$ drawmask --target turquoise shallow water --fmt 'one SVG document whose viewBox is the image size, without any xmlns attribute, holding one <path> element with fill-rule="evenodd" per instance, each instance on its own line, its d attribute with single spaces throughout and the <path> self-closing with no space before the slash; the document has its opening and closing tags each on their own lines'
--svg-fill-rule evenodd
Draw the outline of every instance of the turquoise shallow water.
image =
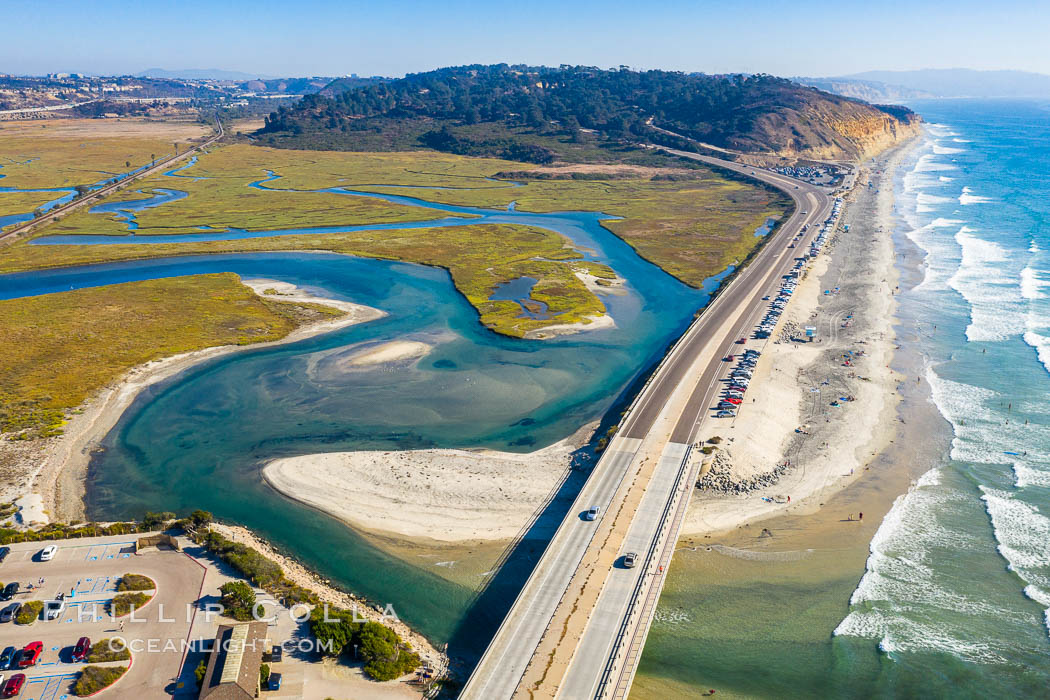
<svg viewBox="0 0 1050 700">
<path fill-rule="evenodd" d="M 942 414 L 951 429 L 944 452 L 922 459 L 928 470 L 891 508 L 872 539 L 866 567 L 854 576 L 839 562 L 817 562 L 791 570 L 731 565 L 724 575 L 690 555 L 680 556 L 664 593 L 640 672 L 650 694 L 661 680 L 676 688 L 717 688 L 721 696 L 766 698 L 865 697 L 966 698 L 1046 697 L 1050 690 L 1050 256 L 1050 104 L 1039 102 L 928 101 L 912 105 L 928 122 L 927 137 L 896 173 L 896 234 L 904 252 L 918 246 L 923 260 L 898 258 L 918 284 L 900 294 L 899 329 L 932 392 L 932 410 Z M 821 570 L 840 572 L 829 579 Z"/>
<path fill-rule="evenodd" d="M 410 225 L 425 227 L 486 222 L 529 223 L 566 234 L 589 258 L 607 263 L 626 280 L 624 293 L 603 298 L 617 327 L 544 341 L 524 341 L 496 335 L 479 325 L 476 312 L 454 288 L 445 270 L 331 254 L 292 253 L 198 256 L 119 263 L 0 276 L 0 299 L 134 280 L 224 271 L 291 282 L 324 295 L 381 308 L 386 318 L 280 348 L 253 350 L 204 364 L 141 396 L 104 441 L 105 450 L 93 459 L 87 493 L 89 516 L 100 519 L 135 516 L 145 511 L 202 508 L 256 530 L 336 582 L 375 601 L 393 604 L 401 618 L 438 642 L 454 640 L 466 653 L 485 643 L 513 586 L 475 602 L 474 591 L 382 553 L 344 525 L 276 494 L 260 482 L 259 465 L 277 456 L 336 450 L 482 446 L 523 452 L 549 444 L 606 415 L 688 324 L 729 269 L 698 290 L 687 287 L 649 263 L 599 224 L 604 214 L 584 212 L 542 214 L 433 205 L 452 217 Z M 376 371 L 346 371 L 338 359 L 367 345 L 397 339 L 417 339 L 434 345 L 434 350 L 413 367 Z M 256 232 L 229 231 L 186 236 L 48 237 L 34 240 L 37 245 L 131 243 L 293 234 L 300 231 Z M 390 201 L 419 206 L 432 206 L 416 198 L 380 195 Z M 162 194 L 132 206 L 162 206 L 174 196 Z M 479 214 L 479 220 L 454 216 L 460 213 Z"/>
</svg>

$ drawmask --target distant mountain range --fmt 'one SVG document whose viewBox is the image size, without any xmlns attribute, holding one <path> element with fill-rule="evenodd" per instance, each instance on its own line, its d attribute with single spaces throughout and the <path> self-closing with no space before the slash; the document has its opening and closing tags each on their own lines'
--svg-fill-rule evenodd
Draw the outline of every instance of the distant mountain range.
<svg viewBox="0 0 1050 700">
<path fill-rule="evenodd" d="M 254 74 L 237 71 L 231 71 L 219 69 L 191 69 L 171 70 L 159 68 L 151 68 L 135 74 L 135 77 L 145 77 L 169 79 L 225 80 L 234 81 L 241 81 L 261 79 L 265 80 L 277 78 L 275 76 L 260 74 Z"/>
<path fill-rule="evenodd" d="M 933 97 L 956 98 L 968 97 L 983 98 L 1050 98 L 1050 75 L 1012 70 L 982 71 L 969 69 L 926 69 L 907 71 L 870 71 L 835 77 L 815 78 L 794 78 L 796 82 L 834 93 L 876 102 L 899 101 Z"/>
</svg>

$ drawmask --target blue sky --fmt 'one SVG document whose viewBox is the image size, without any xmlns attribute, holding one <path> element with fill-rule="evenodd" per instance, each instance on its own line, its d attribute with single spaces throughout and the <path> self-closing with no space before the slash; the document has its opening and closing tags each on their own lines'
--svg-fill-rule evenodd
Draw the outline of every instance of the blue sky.
<svg viewBox="0 0 1050 700">
<path fill-rule="evenodd" d="M 524 0 L 517 2 L 462 0 L 433 1 L 225 0 L 129 1 L 3 0 L 0 10 L 4 26 L 0 52 L 0 72 L 37 74 L 47 72 L 133 73 L 148 68 L 216 68 L 282 76 L 362 74 L 400 75 L 448 65 L 503 62 L 555 65 L 562 63 L 713 72 L 764 72 L 782 75 L 838 75 L 865 70 L 962 67 L 985 69 L 1010 68 L 1050 73 L 1050 53 L 1044 50 L 1050 19 L 1050 0 L 988 2 L 911 0 L 817 2 L 759 0 L 619 2 Z"/>
</svg>

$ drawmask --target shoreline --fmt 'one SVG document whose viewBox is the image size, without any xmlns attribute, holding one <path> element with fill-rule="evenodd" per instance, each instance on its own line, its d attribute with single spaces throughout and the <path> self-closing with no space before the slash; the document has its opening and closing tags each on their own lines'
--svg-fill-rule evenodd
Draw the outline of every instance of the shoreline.
<svg viewBox="0 0 1050 700">
<path fill-rule="evenodd" d="M 228 345 L 212 347 L 159 359 L 133 368 L 76 409 L 73 417 L 64 427 L 64 432 L 43 447 L 43 455 L 33 455 L 38 464 L 23 490 L 24 495 L 36 494 L 42 497 L 44 513 L 52 521 L 68 521 L 85 518 L 86 479 L 91 453 L 117 423 L 134 401 L 143 391 L 206 361 L 240 352 L 289 344 L 346 327 L 380 318 L 387 315 L 378 309 L 310 294 L 291 284 L 264 279 L 249 279 L 241 282 L 265 298 L 281 302 L 318 304 L 338 309 L 344 313 L 340 317 L 300 326 L 280 340 L 247 345 Z M 269 289 L 277 290 L 277 294 L 264 294 Z"/>
<path fill-rule="evenodd" d="M 730 427 L 724 424 L 711 425 L 699 438 L 704 441 L 717 435 L 722 438 L 713 458 L 705 462 L 700 475 L 716 488 L 695 491 L 682 530 L 682 539 L 724 533 L 786 514 L 803 515 L 816 513 L 831 498 L 858 480 L 897 437 L 900 374 L 891 369 L 896 345 L 897 302 L 894 293 L 900 275 L 895 265 L 893 178 L 900 161 L 921 141 L 916 138 L 861 166 L 854 189 L 845 196 L 843 222 L 851 225 L 850 233 L 839 230 L 829 240 L 829 250 L 817 260 L 794 294 L 773 337 L 764 345 L 751 387 L 752 401 Z M 791 341 L 807 325 L 817 325 L 819 343 Z M 852 356 L 846 368 L 843 358 L 847 352 L 864 353 Z M 841 395 L 854 399 L 831 406 Z M 823 293 L 841 286 L 841 295 Z M 859 259 L 871 255 L 866 266 Z M 733 492 L 741 484 L 742 494 Z"/>
</svg>

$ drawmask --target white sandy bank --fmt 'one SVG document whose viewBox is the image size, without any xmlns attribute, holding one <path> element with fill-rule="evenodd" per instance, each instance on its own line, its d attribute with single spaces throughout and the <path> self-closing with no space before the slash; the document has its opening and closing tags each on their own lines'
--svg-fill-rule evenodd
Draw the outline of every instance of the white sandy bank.
<svg viewBox="0 0 1050 700">
<path fill-rule="evenodd" d="M 432 449 L 409 451 L 364 451 L 312 454 L 275 460 L 265 466 L 262 474 L 269 485 L 288 497 L 314 507 L 356 527 L 409 539 L 426 538 L 443 541 L 500 540 L 514 537 L 567 473 L 571 453 L 586 441 L 595 426 L 591 424 L 567 439 L 531 453 L 523 454 L 483 450 Z"/>
</svg>

